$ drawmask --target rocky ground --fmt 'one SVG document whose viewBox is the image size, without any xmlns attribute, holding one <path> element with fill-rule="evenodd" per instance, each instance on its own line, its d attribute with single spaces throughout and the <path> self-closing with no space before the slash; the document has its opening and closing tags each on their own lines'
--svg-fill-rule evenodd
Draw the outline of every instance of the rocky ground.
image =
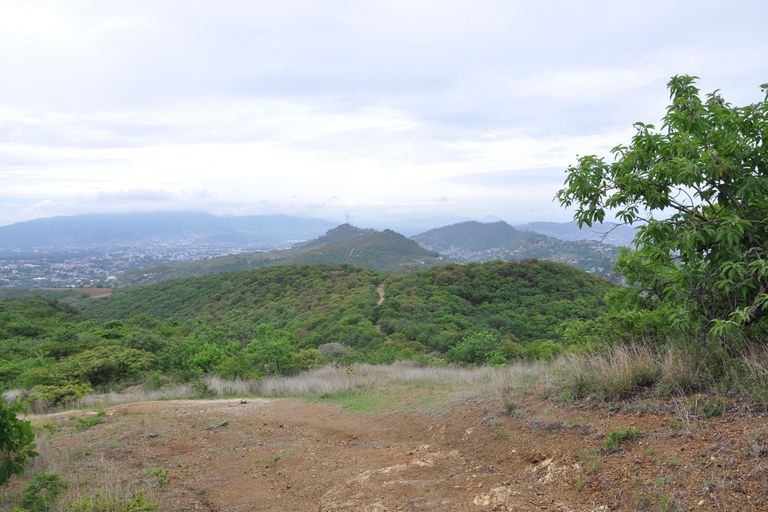
<svg viewBox="0 0 768 512">
<path fill-rule="evenodd" d="M 721 416 L 717 397 L 699 396 L 667 401 L 649 399 L 605 406 L 554 403 L 534 391 L 522 396 L 478 399 L 416 412 L 370 415 L 348 414 L 339 406 L 284 399 L 246 399 L 146 402 L 115 406 L 106 410 L 105 422 L 80 430 L 72 428 L 86 412 L 71 412 L 33 418 L 41 430 L 41 456 L 36 468 L 58 471 L 80 494 L 95 489 L 148 489 L 150 498 L 160 503 L 160 510 L 237 511 L 441 511 L 768 510 L 768 420 L 759 412 L 736 401 L 728 401 Z M 17 478 L 5 494 L 5 504 L 24 482 Z M 608 439 L 620 439 L 618 446 L 607 448 Z"/>
</svg>

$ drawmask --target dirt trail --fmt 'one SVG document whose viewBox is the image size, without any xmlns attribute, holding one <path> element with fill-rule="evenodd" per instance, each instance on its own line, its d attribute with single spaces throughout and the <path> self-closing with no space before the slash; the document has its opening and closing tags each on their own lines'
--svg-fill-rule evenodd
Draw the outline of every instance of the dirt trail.
<svg viewBox="0 0 768 512">
<path fill-rule="evenodd" d="M 285 399 L 144 402 L 109 408 L 105 423 L 76 434 L 57 434 L 45 449 L 70 451 L 77 442 L 86 443 L 87 453 L 78 466 L 77 478 L 87 478 L 90 485 L 112 485 L 114 478 L 137 487 L 150 485 L 163 510 L 248 511 L 450 511 L 555 511 L 660 510 L 659 504 L 680 505 L 666 510 L 767 510 L 768 477 L 762 472 L 768 453 L 768 425 L 763 417 L 735 413 L 682 425 L 679 414 L 667 404 L 636 403 L 623 410 L 563 408 L 537 396 L 527 395 L 502 412 L 497 399 L 487 399 L 431 411 L 370 416 L 345 414 L 340 407 Z M 610 432 L 632 427 L 642 430 L 642 438 L 606 452 L 603 441 Z M 167 469 L 169 481 L 159 487 L 153 472 Z M 226 420 L 226 427 L 209 428 Z"/>
<path fill-rule="evenodd" d="M 379 299 L 377 305 L 381 305 L 383 303 L 385 295 L 385 288 L 383 284 L 381 284 L 377 286 L 377 291 L 379 295 Z"/>
</svg>

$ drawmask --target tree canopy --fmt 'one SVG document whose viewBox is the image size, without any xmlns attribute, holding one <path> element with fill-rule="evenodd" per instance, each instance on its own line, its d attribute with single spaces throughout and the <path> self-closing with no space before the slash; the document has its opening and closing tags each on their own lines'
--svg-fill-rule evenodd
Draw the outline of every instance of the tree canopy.
<svg viewBox="0 0 768 512">
<path fill-rule="evenodd" d="M 739 108 L 727 102 L 715 91 L 702 99 L 695 84 L 698 77 L 675 75 L 668 84 L 671 101 L 659 130 L 652 124 L 635 123 L 636 132 L 630 144 L 613 147 L 614 163 L 593 155 L 581 157 L 576 165 L 569 167 L 565 185 L 555 196 L 563 206 L 577 205 L 575 218 L 581 226 L 603 221 L 609 211 L 625 223 L 638 225 L 634 252 L 624 254 L 618 262 L 625 276 L 653 296 L 674 307 L 674 318 L 679 324 L 691 326 L 699 318 L 717 335 L 736 327 L 760 328 L 768 303 L 768 95 L 760 102 Z"/>
</svg>

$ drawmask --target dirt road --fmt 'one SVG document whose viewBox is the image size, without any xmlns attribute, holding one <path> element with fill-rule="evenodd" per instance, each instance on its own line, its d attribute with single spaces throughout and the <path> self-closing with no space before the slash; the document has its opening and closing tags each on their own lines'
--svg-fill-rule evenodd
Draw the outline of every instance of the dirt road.
<svg viewBox="0 0 768 512">
<path fill-rule="evenodd" d="M 768 479 L 760 470 L 767 465 L 761 453 L 768 454 L 768 425 L 763 417 L 736 413 L 683 425 L 674 423 L 679 416 L 669 404 L 646 405 L 639 402 L 624 410 L 564 408 L 536 396 L 527 396 L 502 411 L 497 400 L 487 399 L 427 411 L 374 416 L 347 414 L 337 406 L 282 399 L 144 402 L 113 407 L 108 410 L 105 423 L 76 434 L 57 434 L 41 449 L 69 453 L 78 462 L 75 475 L 64 475 L 68 480 L 87 479 L 89 489 L 119 485 L 150 488 L 164 510 L 247 511 L 404 511 L 408 510 L 475 511 L 535 511 L 662 510 L 689 510 L 765 510 Z M 611 451 L 604 448 L 608 433 L 635 426 L 643 435 Z"/>
</svg>

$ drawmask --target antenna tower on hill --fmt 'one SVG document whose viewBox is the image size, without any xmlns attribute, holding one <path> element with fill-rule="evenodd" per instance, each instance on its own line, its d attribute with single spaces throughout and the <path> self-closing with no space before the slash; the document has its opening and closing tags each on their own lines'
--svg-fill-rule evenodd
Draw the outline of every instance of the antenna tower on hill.
<svg viewBox="0 0 768 512">
<path fill-rule="evenodd" d="M 348 213 L 347 215 L 346 213 L 346 224 L 350 225 L 351 227 L 352 223 L 352 215 Z"/>
</svg>

